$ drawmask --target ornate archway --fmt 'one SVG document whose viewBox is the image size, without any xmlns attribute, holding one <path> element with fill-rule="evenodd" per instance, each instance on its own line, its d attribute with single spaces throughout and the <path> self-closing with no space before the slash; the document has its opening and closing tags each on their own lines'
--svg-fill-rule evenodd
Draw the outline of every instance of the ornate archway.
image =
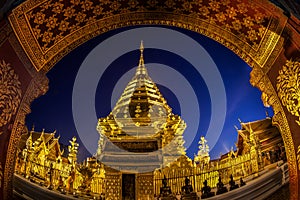
<svg viewBox="0 0 300 200">
<path fill-rule="evenodd" d="M 299 78 L 300 65 L 296 59 L 300 57 L 300 33 L 299 20 L 292 16 L 287 18 L 280 9 L 267 1 L 255 0 L 228 0 L 220 2 L 212 0 L 204 1 L 200 0 L 188 1 L 181 0 L 175 1 L 171 0 L 163 2 L 151 0 L 147 1 L 133 0 L 107 1 L 85 0 L 60 1 L 29 0 L 14 9 L 8 17 L 9 22 L 2 22 L 0 45 L 1 75 L 12 74 L 5 82 L 6 86 L 15 93 L 9 92 L 5 93 L 7 100 L 2 102 L 2 108 L 7 105 L 1 115 L 0 122 L 0 139 L 2 146 L 1 152 L 8 152 L 0 157 L 0 195 L 7 199 L 11 192 L 11 186 L 14 164 L 15 148 L 24 127 L 25 115 L 30 112 L 30 103 L 40 95 L 46 92 L 48 83 L 45 74 L 64 56 L 80 45 L 92 38 L 110 30 L 128 26 L 151 25 L 161 25 L 174 26 L 194 31 L 209 37 L 229 48 L 253 68 L 251 73 L 250 83 L 261 90 L 264 103 L 273 107 L 274 111 L 273 123 L 280 128 L 287 152 L 290 176 L 291 198 L 298 199 L 298 193 L 300 185 L 299 168 L 296 157 L 297 148 L 300 144 L 300 139 L 298 134 L 300 109 Z"/>
</svg>

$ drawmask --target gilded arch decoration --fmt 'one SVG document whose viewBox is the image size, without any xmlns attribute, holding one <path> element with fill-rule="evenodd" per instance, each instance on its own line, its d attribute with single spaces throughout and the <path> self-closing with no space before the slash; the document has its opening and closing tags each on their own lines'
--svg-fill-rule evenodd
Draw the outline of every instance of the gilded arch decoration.
<svg viewBox="0 0 300 200">
<path fill-rule="evenodd" d="M 73 0 L 69 2 L 65 1 L 60 1 L 30 0 L 22 4 L 15 9 L 9 17 L 10 22 L 20 42 L 37 70 L 42 70 L 47 71 L 59 60 L 66 54 L 77 46 L 94 37 L 104 32 L 114 29 L 126 26 L 143 25 L 160 25 L 175 26 L 192 30 L 212 38 L 226 46 L 232 50 L 252 66 L 256 65 L 263 66 L 278 43 L 285 24 L 287 20 L 274 15 L 274 13 L 280 13 L 276 8 L 266 1 L 263 6 L 269 8 L 266 9 L 261 6 L 262 2 L 245 1 L 241 0 L 219 2 L 214 0 L 205 1 L 199 0 L 187 1 L 183 0 L 175 1 L 171 0 L 167 1 L 147 1 L 131 0 L 109 1 L 90 0 L 80 1 Z"/>
<path fill-rule="evenodd" d="M 209 37 L 229 48 L 238 55 L 253 68 L 250 80 L 251 84 L 257 87 L 263 92 L 262 97 L 265 104 L 271 105 L 274 109 L 273 122 L 279 126 L 285 143 L 289 165 L 291 185 L 291 190 L 295 191 L 291 199 L 298 199 L 298 175 L 294 143 L 286 116 L 275 89 L 268 77 L 267 73 L 273 65 L 283 47 L 284 41 L 282 34 L 287 23 L 287 19 L 280 10 L 265 0 L 252 1 L 248 0 L 226 0 L 221 2 L 213 0 L 204 1 L 200 0 L 185 1 L 181 0 L 176 1 L 170 0 L 164 1 L 120 0 L 116 1 L 84 0 L 59 1 L 49 0 L 28 0 L 13 10 L 9 17 L 10 24 L 24 51 L 37 71 L 44 73 L 48 71 L 65 55 L 86 41 L 105 32 L 122 27 L 144 25 L 157 25 L 174 26 L 194 31 Z M 27 100 L 22 105 L 29 106 L 32 99 L 37 98 L 40 88 L 35 94 L 28 94 Z M 7 162 L 13 162 L 13 153 L 7 156 Z M 12 131 L 12 141 L 17 140 L 17 135 Z M 14 129 L 16 133 L 17 123 Z"/>
<path fill-rule="evenodd" d="M 271 82 L 267 75 L 263 71 L 263 70 L 258 68 L 254 68 L 250 74 L 250 83 L 254 86 L 258 87 L 262 93 L 261 97 L 264 104 L 268 106 L 272 106 L 274 111 L 274 115 L 272 119 L 272 123 L 277 126 L 280 130 L 284 143 L 288 160 L 290 179 L 290 188 L 293 193 L 291 193 L 290 199 L 297 199 L 298 191 L 297 185 L 298 180 L 298 176 L 297 165 L 296 160 L 295 147 L 288 121 L 279 98 L 277 95 L 276 90 L 271 83 Z"/>
</svg>

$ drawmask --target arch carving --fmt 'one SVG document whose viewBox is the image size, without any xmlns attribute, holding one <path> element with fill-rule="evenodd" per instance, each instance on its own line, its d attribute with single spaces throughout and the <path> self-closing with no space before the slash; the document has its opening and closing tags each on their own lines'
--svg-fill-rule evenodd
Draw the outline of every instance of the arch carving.
<svg viewBox="0 0 300 200">
<path fill-rule="evenodd" d="M 107 31 L 127 26 L 146 25 L 159 25 L 174 26 L 194 31 L 207 36 L 215 40 L 228 47 L 246 61 L 251 66 L 264 66 L 268 59 L 272 59 L 270 56 L 278 44 L 284 26 L 287 20 L 285 17 L 280 17 L 281 11 L 267 1 L 228 0 L 219 2 L 214 0 L 205 1 L 199 0 L 187 1 L 183 0 L 153 1 L 126 0 L 114 1 L 107 1 L 87 0 L 81 1 L 73 0 L 68 2 L 64 1 L 44 0 L 28 0 L 13 10 L 12 14 L 9 17 L 10 22 L 19 40 L 28 56 L 38 71 L 42 70 L 47 71 L 59 60 L 66 54 L 79 45 L 90 39 Z"/>
</svg>

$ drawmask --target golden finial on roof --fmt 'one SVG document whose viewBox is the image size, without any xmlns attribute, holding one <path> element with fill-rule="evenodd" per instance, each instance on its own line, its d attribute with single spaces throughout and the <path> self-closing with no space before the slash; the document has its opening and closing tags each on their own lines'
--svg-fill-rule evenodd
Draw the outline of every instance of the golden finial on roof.
<svg viewBox="0 0 300 200">
<path fill-rule="evenodd" d="M 140 49 L 141 52 L 143 52 L 144 48 L 143 44 L 143 40 L 141 40 Z"/>
<path fill-rule="evenodd" d="M 265 110 L 266 117 L 267 119 L 270 118 L 269 114 L 267 110 Z"/>
<path fill-rule="evenodd" d="M 141 54 L 140 57 L 139 63 L 139 67 L 142 66 L 144 66 L 143 52 L 144 51 L 143 40 L 141 40 L 140 49 Z"/>
<path fill-rule="evenodd" d="M 148 75 L 144 62 L 143 54 L 144 48 L 143 41 L 141 41 L 140 48 L 140 53 L 141 51 L 140 57 L 139 64 L 136 71 L 136 76 L 142 75 L 146 75 L 147 78 L 148 76 Z"/>
</svg>

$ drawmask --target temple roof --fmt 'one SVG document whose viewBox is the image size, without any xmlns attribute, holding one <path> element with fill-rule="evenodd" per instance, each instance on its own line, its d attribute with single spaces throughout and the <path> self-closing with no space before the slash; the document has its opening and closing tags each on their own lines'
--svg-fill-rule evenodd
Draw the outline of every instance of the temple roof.
<svg viewBox="0 0 300 200">
<path fill-rule="evenodd" d="M 268 129 L 273 127 L 272 124 L 272 119 L 268 117 L 265 119 L 263 119 L 250 122 L 240 122 L 241 126 L 241 130 L 238 131 L 248 132 L 248 133 L 252 131 L 255 132 Z"/>
<path fill-rule="evenodd" d="M 55 131 L 51 133 L 46 133 L 43 128 L 42 132 L 36 131 L 33 129 L 25 134 L 24 133 L 21 137 L 18 148 L 21 150 L 25 149 L 28 141 L 29 140 L 31 141 L 33 146 L 38 145 L 39 147 L 44 144 L 46 145 L 46 146 L 50 151 L 48 158 L 55 160 L 57 156 L 58 156 L 62 154 L 62 151 L 60 145 L 58 141 L 59 141 L 60 136 L 56 138 L 55 135 L 56 131 Z M 43 150 L 41 149 L 37 150 L 39 151 Z"/>
<path fill-rule="evenodd" d="M 236 146 L 237 144 L 238 151 L 238 155 L 239 153 L 240 155 L 243 150 L 245 145 L 244 142 L 246 142 L 246 144 L 250 142 L 250 134 L 254 134 L 263 147 L 263 149 L 265 149 L 270 146 L 272 147 L 277 146 L 273 143 L 277 144 L 278 143 L 282 143 L 282 138 L 280 134 L 280 132 L 277 128 L 277 127 L 272 125 L 272 118 L 271 118 L 267 116 L 267 118 L 250 122 L 241 122 L 240 120 L 241 128 L 242 129 L 237 129 L 238 136 Z"/>
<path fill-rule="evenodd" d="M 19 143 L 19 147 L 21 150 L 25 148 L 26 147 L 26 143 L 27 139 L 31 136 L 32 137 L 32 141 L 33 143 L 39 139 L 44 139 L 42 140 L 46 143 L 52 143 L 52 142 L 55 138 L 55 131 L 52 133 L 45 133 L 43 129 L 42 132 L 39 132 L 37 131 L 32 130 L 26 134 L 24 134 L 22 135 Z"/>
</svg>

